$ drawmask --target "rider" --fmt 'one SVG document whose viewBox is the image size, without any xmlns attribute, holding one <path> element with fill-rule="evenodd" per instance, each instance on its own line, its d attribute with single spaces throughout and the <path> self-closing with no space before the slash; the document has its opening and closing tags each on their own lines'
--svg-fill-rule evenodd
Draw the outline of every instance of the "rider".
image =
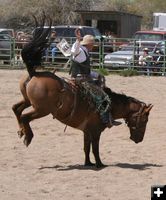
<svg viewBox="0 0 166 200">
<path fill-rule="evenodd" d="M 89 91 L 90 94 L 95 102 L 97 111 L 99 112 L 102 122 L 109 128 L 110 128 L 114 125 L 119 125 L 122 123 L 114 121 L 110 113 L 111 103 L 111 102 L 107 94 L 103 91 L 101 87 L 99 87 L 93 83 L 92 84 L 91 74 L 90 57 L 89 52 L 93 49 L 94 43 L 95 41 L 93 36 L 91 35 L 86 35 L 84 36 L 82 42 L 81 39 L 81 34 L 79 29 L 76 29 L 75 34 L 77 39 L 75 43 L 73 45 L 71 49 L 71 56 L 72 54 L 71 63 L 71 68 L 70 73 L 72 78 L 76 79 L 79 78 L 79 79 L 83 78 L 87 84 L 86 87 Z"/>
</svg>

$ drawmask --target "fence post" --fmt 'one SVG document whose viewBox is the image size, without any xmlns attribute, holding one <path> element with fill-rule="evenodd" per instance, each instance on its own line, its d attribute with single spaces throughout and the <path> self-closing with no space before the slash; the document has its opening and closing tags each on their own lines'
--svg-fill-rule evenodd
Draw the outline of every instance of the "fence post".
<svg viewBox="0 0 166 200">
<path fill-rule="evenodd" d="M 138 48 L 137 50 L 136 40 L 134 39 L 133 45 L 134 43 L 134 46 L 133 50 L 134 48 L 133 55 L 133 70 L 135 66 L 136 56 L 136 52 L 140 51 L 139 50 Z M 139 54 L 138 53 L 138 55 L 139 55 Z"/>
<path fill-rule="evenodd" d="M 164 68 L 163 69 L 162 76 L 165 76 L 166 74 L 165 75 L 166 71 L 166 39 L 164 42 L 164 61 L 163 66 Z"/>
<path fill-rule="evenodd" d="M 103 68 L 103 61 L 104 63 L 103 58 L 104 53 L 103 55 L 104 49 L 104 38 L 101 37 L 99 40 L 99 68 Z"/>
<path fill-rule="evenodd" d="M 15 40 L 13 37 L 11 40 L 11 57 L 10 61 L 11 65 L 13 65 L 14 68 L 15 62 L 15 52 L 16 54 L 15 50 L 16 52 Z M 13 60 L 13 63 L 12 62 Z"/>
</svg>

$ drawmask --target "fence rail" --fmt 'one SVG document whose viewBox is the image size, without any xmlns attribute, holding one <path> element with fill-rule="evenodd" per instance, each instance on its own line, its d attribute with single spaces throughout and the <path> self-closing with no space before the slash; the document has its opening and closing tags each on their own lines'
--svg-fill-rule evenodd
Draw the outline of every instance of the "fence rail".
<svg viewBox="0 0 166 200">
<path fill-rule="evenodd" d="M 136 70 L 139 74 L 152 75 L 150 74 L 162 75 L 166 75 L 166 41 L 137 41 L 132 39 L 126 38 L 104 38 L 100 39 L 96 39 L 95 46 L 94 44 L 94 49 L 91 53 L 91 65 L 95 68 L 105 68 L 111 72 L 115 72 L 127 70 Z M 7 68 L 9 69 L 18 68 L 22 69 L 24 66 L 21 56 L 21 51 L 23 47 L 26 43 L 22 42 L 12 39 L 0 39 L 0 68 Z M 43 55 L 43 65 L 49 68 L 68 69 L 70 65 L 70 57 L 66 57 L 57 49 L 53 52 L 50 46 Z M 145 48 L 148 48 L 149 54 L 146 59 L 142 60 L 142 65 L 141 62 L 140 57 L 143 56 L 143 48 L 145 51 Z M 65 38 L 71 46 L 74 42 L 76 38 Z"/>
</svg>

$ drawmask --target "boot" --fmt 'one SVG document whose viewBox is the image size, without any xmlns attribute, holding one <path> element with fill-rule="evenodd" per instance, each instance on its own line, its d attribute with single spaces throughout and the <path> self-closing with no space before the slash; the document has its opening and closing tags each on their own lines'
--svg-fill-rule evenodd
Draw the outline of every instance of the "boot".
<svg viewBox="0 0 166 200">
<path fill-rule="evenodd" d="M 120 122 L 113 120 L 112 115 L 108 112 L 107 112 L 102 115 L 102 119 L 103 123 L 107 126 L 105 127 L 111 128 L 113 126 L 118 126 L 122 124 L 122 122 Z"/>
<path fill-rule="evenodd" d="M 111 128 L 113 126 L 118 126 L 122 124 L 122 122 L 116 121 L 110 121 L 104 125 L 106 125 L 106 127 Z"/>
</svg>

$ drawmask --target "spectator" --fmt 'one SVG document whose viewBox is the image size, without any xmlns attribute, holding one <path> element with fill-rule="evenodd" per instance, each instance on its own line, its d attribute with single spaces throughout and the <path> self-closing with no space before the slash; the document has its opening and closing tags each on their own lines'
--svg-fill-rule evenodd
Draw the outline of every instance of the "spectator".
<svg viewBox="0 0 166 200">
<path fill-rule="evenodd" d="M 57 53 L 57 49 L 58 50 L 56 46 L 57 41 L 58 42 L 57 38 L 56 31 L 52 31 L 51 34 L 50 38 L 48 42 L 48 46 L 50 46 L 46 49 L 45 53 L 46 61 L 50 60 L 49 59 L 50 51 L 51 53 L 51 58 L 53 63 L 55 58 L 55 57 Z"/>
<path fill-rule="evenodd" d="M 16 48 L 21 49 L 23 48 L 25 41 L 24 36 L 25 38 L 25 33 L 22 31 L 18 31 L 16 35 Z"/>
<path fill-rule="evenodd" d="M 146 66 L 147 75 L 150 75 L 150 68 L 152 64 L 152 61 L 153 59 L 151 55 L 149 55 L 149 49 L 148 48 L 144 48 L 143 51 L 143 55 L 140 55 L 139 60 L 139 65 L 144 66 Z"/>
<path fill-rule="evenodd" d="M 161 67 L 162 67 L 164 59 L 164 56 L 162 55 L 164 55 L 162 51 L 161 50 L 157 50 L 156 52 L 155 59 L 156 57 L 154 64 L 156 65 L 154 66 Z"/>
<path fill-rule="evenodd" d="M 50 47 L 51 51 L 52 62 L 54 62 L 54 59 L 57 53 L 57 49 L 58 50 L 56 46 L 57 40 L 57 38 L 56 31 L 52 31 L 51 36 L 51 43 Z"/>
</svg>

